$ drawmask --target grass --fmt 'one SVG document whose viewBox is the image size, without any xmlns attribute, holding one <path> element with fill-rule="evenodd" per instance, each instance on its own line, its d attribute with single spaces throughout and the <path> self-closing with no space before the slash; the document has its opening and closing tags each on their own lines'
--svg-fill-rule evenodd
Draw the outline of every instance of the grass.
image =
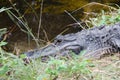
<svg viewBox="0 0 120 80">
<path fill-rule="evenodd" d="M 53 80 L 54 78 L 59 76 L 64 77 L 64 76 L 69 77 L 73 75 L 74 74 L 79 74 L 77 73 L 86 74 L 90 73 L 89 69 L 87 69 L 89 61 L 84 59 L 80 60 L 82 61 L 80 63 L 76 57 L 71 60 L 66 61 L 65 59 L 60 59 L 62 60 L 52 58 L 46 63 L 40 61 L 40 59 L 36 60 L 32 60 L 30 64 L 26 64 L 26 66 L 23 60 L 24 56 L 20 58 L 17 58 L 19 57 L 5 52 L 1 49 L 2 53 L 1 51 L 2 55 L 1 56 L 0 55 L 1 59 L 0 61 L 2 66 L 0 68 L 0 75 L 1 75 L 0 79 L 7 80 L 11 79 L 14 80 L 14 79 L 17 80 L 42 80 L 46 79 L 49 80 Z M 65 75 L 62 74 L 64 73 Z"/>
<path fill-rule="evenodd" d="M 6 52 L 1 49 L 0 64 L 1 62 L 0 71 L 0 79 L 3 80 L 55 80 L 55 77 L 58 80 L 93 80 L 118 80 L 120 79 L 119 74 L 120 76 L 120 61 L 118 57 L 116 55 L 111 57 L 107 57 L 100 60 L 93 60 L 82 58 L 81 56 L 77 56 L 75 55 L 70 59 L 62 58 L 64 59 L 59 59 L 49 58 L 51 59 L 47 62 L 43 62 L 39 60 L 41 59 L 32 60 L 31 63 L 27 64 L 25 64 L 24 60 L 23 62 L 23 58 L 26 56 L 22 55 L 19 59 L 19 57 L 12 54 Z"/>
<path fill-rule="evenodd" d="M 8 43 L 1 41 L 0 44 L 0 80 L 120 80 L 120 60 L 118 56 L 116 55 L 108 57 L 106 57 L 100 60 L 88 59 L 86 59 L 79 55 L 74 55 L 69 59 L 65 58 L 67 57 L 62 57 L 62 59 L 56 59 L 52 57 L 50 57 L 50 60 L 46 62 L 42 62 L 40 59 L 32 60 L 31 61 L 29 64 L 26 64 L 23 59 L 25 58 L 25 55 L 17 56 L 11 53 L 4 51 L 1 47 Z M 92 24 L 96 26 L 101 25 L 115 23 L 120 21 L 120 12 L 118 8 L 118 11 L 107 14 L 103 11 L 102 12 L 97 18 L 92 18 L 89 20 Z M 10 9 L 4 8 L 0 10 L 0 12 L 7 10 L 7 11 Z M 8 14 L 9 14 L 15 17 L 12 13 L 9 12 Z M 22 22 L 23 24 L 25 23 L 23 22 Z M 30 31 L 30 29 L 27 30 Z M 17 15 L 16 18 L 17 20 Z M 20 20 L 19 18 L 18 21 Z"/>
<path fill-rule="evenodd" d="M 104 25 L 115 24 L 115 23 L 120 21 L 120 8 L 115 11 L 104 12 L 102 9 L 102 11 L 99 15 L 98 14 L 96 18 L 90 18 L 88 22 L 94 26 L 99 26 Z"/>
<path fill-rule="evenodd" d="M 16 7 L 15 4 L 12 3 L 12 1 L 9 2 L 11 3 L 12 7 L 8 7 L 10 8 L 3 7 L 0 9 L 0 13 L 5 12 L 6 12 L 12 21 L 19 27 L 21 31 L 25 32 L 25 33 L 29 35 L 27 36 L 31 36 L 36 43 L 37 46 L 39 47 L 40 46 L 36 36 L 34 35 L 31 29 L 28 25 L 26 18 L 25 19 L 24 14 L 22 15 Z M 16 14 L 15 15 L 15 13 L 16 13 Z M 40 18 L 40 20 L 41 20 L 41 19 Z M 40 24 L 40 26 L 41 26 L 41 25 Z M 38 30 L 39 30 L 39 29 L 38 28 Z"/>
</svg>

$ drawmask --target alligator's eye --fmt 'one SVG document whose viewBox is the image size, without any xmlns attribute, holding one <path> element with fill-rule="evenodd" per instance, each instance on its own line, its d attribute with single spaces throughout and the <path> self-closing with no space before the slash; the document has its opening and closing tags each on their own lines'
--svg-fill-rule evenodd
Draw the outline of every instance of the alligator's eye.
<svg viewBox="0 0 120 80">
<path fill-rule="evenodd" d="M 62 40 L 57 40 L 58 43 L 62 42 Z"/>
<path fill-rule="evenodd" d="M 60 44 L 62 41 L 60 38 L 59 40 L 55 40 L 54 44 L 55 42 L 55 46 L 56 45 Z"/>
</svg>

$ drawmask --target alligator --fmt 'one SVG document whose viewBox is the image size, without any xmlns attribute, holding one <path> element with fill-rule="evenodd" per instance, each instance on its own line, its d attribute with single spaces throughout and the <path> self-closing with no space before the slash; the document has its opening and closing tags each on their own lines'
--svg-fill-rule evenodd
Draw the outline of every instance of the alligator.
<svg viewBox="0 0 120 80">
<path fill-rule="evenodd" d="M 99 58 L 104 55 L 109 54 L 119 53 L 120 51 L 120 23 L 117 23 L 113 25 L 109 25 L 105 26 L 106 25 L 100 26 L 96 26 L 92 28 L 88 29 L 85 29 L 76 33 L 72 33 L 64 35 L 58 35 L 51 44 L 48 45 L 42 48 L 33 50 L 34 51 L 25 52 L 26 56 L 29 58 L 36 58 L 44 56 L 63 56 L 68 55 L 71 51 L 75 53 L 76 55 L 81 54 L 83 54 L 81 55 L 87 58 Z M 80 53 L 82 52 L 84 51 L 84 53 Z"/>
</svg>

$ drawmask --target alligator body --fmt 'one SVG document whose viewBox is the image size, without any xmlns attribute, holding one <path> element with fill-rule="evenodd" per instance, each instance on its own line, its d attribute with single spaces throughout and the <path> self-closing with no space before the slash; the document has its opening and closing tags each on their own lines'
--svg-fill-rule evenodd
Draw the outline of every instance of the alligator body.
<svg viewBox="0 0 120 80">
<path fill-rule="evenodd" d="M 90 29 L 86 29 L 76 33 L 73 33 L 65 35 L 59 35 L 55 38 L 54 42 L 47 46 L 43 48 L 34 50 L 29 52 L 24 53 L 26 54 L 28 58 L 37 58 L 41 56 L 57 55 L 61 55 L 63 56 L 67 54 L 71 51 L 72 51 L 76 54 L 80 54 L 84 49 L 85 53 L 82 55 L 88 58 L 95 57 L 93 58 L 98 58 L 107 53 L 109 54 L 114 53 L 116 53 L 120 51 L 120 23 L 117 23 L 117 24 L 106 26 L 104 26 L 94 27 Z"/>
</svg>

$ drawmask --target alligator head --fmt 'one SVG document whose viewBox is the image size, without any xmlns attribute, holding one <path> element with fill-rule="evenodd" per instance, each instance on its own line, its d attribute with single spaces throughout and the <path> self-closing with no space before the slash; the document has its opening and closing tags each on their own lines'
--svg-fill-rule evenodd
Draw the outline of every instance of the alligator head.
<svg viewBox="0 0 120 80">
<path fill-rule="evenodd" d="M 59 35 L 55 38 L 54 42 L 40 49 L 32 50 L 34 51 L 25 52 L 25 54 L 26 54 L 28 58 L 37 58 L 41 56 L 57 55 L 65 55 L 71 51 L 72 51 L 77 54 L 79 54 L 81 50 L 83 50 L 84 47 L 80 45 L 82 45 L 84 44 L 80 44 L 79 40 L 80 41 L 84 41 L 81 39 L 82 40 L 78 39 L 78 38 L 77 34 L 68 34 L 66 35 L 62 36 L 64 35 Z M 82 43 L 83 43 L 84 42 L 80 42 Z"/>
<path fill-rule="evenodd" d="M 75 54 L 79 54 L 81 51 L 86 50 L 86 53 L 91 51 L 95 49 L 96 50 L 98 48 L 100 48 L 98 41 L 99 43 L 100 39 L 99 35 L 94 35 L 99 32 L 99 29 L 98 28 L 94 28 L 97 30 L 92 29 L 88 30 L 82 30 L 81 32 L 73 33 L 65 35 L 58 35 L 55 39 L 53 43 L 43 48 L 34 50 L 29 52 L 24 53 L 26 54 L 28 58 L 37 58 L 41 56 L 57 55 L 65 55 L 69 53 L 71 51 L 75 53 Z"/>
</svg>

